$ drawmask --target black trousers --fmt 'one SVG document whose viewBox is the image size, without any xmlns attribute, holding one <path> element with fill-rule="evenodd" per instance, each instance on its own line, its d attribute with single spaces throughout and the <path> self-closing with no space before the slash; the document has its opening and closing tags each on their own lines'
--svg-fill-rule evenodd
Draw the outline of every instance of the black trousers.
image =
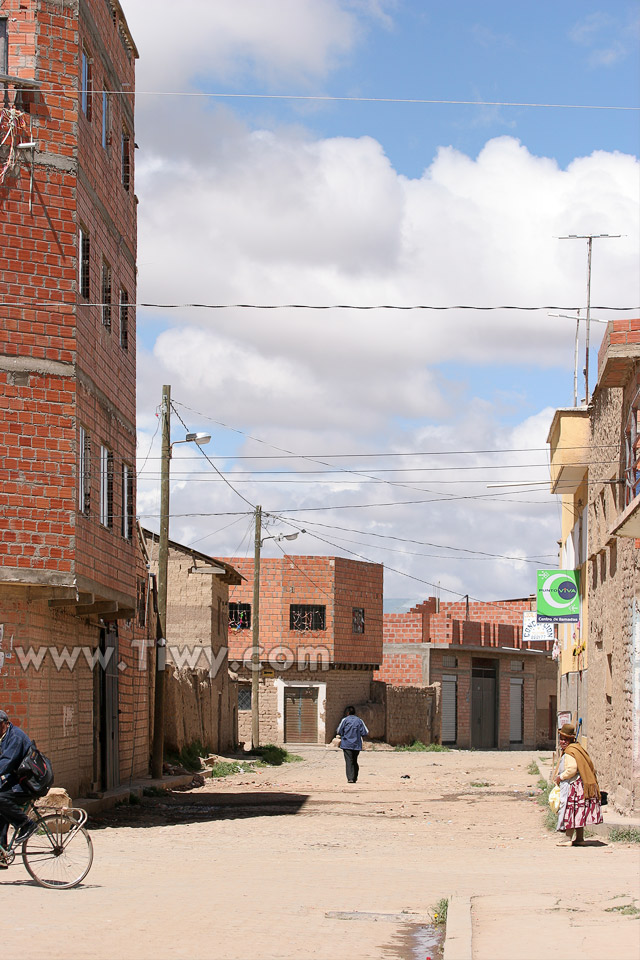
<svg viewBox="0 0 640 960">
<path fill-rule="evenodd" d="M 9 823 L 13 825 L 17 828 L 29 822 L 29 818 L 25 813 L 20 801 L 26 799 L 23 795 L 14 793 L 10 791 L 0 792 L 0 846 L 6 847 L 7 843 L 7 836 Z"/>
<path fill-rule="evenodd" d="M 348 782 L 357 782 L 359 771 L 358 756 L 360 751 L 356 749 L 343 749 L 346 767 L 346 776 Z"/>
</svg>

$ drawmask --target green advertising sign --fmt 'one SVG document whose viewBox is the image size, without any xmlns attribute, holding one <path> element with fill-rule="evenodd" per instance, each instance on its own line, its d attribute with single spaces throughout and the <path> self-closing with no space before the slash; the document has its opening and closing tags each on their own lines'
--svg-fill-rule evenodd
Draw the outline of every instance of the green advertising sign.
<svg viewBox="0 0 640 960">
<path fill-rule="evenodd" d="M 580 618 L 579 570 L 537 570 L 537 621 L 541 623 L 557 623 L 578 622 Z"/>
</svg>

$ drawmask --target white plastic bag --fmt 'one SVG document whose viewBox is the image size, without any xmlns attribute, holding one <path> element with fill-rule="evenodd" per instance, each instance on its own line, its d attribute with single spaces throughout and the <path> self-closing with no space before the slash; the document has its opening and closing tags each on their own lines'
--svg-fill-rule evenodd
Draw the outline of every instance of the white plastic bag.
<svg viewBox="0 0 640 960">
<path fill-rule="evenodd" d="M 554 814 L 557 814 L 560 806 L 560 789 L 559 785 L 554 785 L 554 787 L 550 790 L 548 798 L 549 807 Z"/>
</svg>

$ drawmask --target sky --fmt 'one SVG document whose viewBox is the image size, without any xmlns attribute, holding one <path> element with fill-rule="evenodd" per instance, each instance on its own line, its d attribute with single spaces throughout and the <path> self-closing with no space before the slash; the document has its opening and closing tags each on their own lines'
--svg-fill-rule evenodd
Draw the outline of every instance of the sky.
<svg viewBox="0 0 640 960">
<path fill-rule="evenodd" d="M 587 242 L 569 234 L 616 234 L 593 241 L 590 392 L 595 384 L 598 345 L 608 318 L 638 316 L 640 3 L 542 0 L 535 4 L 434 0 L 185 0 L 167 16 L 149 16 L 149 0 L 124 0 L 123 8 L 140 54 L 136 78 L 136 193 L 138 197 L 138 304 L 138 311 L 138 511 L 145 526 L 158 529 L 160 440 L 158 413 L 163 384 L 172 385 L 172 442 L 196 430 L 212 434 L 208 446 L 180 443 L 173 447 L 170 537 L 214 556 L 252 556 L 255 505 L 263 507 L 263 556 L 318 553 L 385 564 L 385 601 L 412 605 L 430 595 L 498 600 L 534 593 L 536 569 L 556 566 L 561 510 L 549 490 L 547 434 L 555 408 L 573 405 L 576 310 L 586 307 Z M 584 399 L 584 322 L 580 323 L 578 404 Z M 275 539 L 304 529 L 293 542 Z M 381 305 L 446 309 L 382 309 Z"/>
</svg>

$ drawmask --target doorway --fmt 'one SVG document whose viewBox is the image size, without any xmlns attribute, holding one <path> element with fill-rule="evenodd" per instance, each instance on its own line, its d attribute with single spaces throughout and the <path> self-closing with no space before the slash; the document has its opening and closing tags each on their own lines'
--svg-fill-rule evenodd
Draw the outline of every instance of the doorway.
<svg viewBox="0 0 640 960">
<path fill-rule="evenodd" d="M 318 743 L 318 687 L 286 687 L 284 693 L 284 700 L 285 742 L 302 743 Z"/>
<path fill-rule="evenodd" d="M 94 788 L 101 790 L 108 790 L 119 785 L 120 781 L 119 766 L 119 722 L 118 689 L 118 639 L 117 622 L 106 624 L 100 631 L 99 650 L 99 658 L 94 670 Z"/>
<path fill-rule="evenodd" d="M 496 727 L 497 705 L 497 661 L 489 658 L 472 658 L 471 732 L 471 747 L 478 749 L 494 749 L 497 745 Z"/>
</svg>

